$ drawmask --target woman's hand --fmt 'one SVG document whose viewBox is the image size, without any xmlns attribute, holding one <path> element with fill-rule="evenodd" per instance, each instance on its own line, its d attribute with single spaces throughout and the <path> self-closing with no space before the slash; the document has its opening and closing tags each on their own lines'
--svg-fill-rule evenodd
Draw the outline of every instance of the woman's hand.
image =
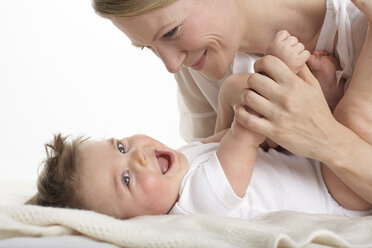
<svg viewBox="0 0 372 248">
<path fill-rule="evenodd" d="M 320 86 L 317 80 L 306 67 L 298 76 L 291 71 L 281 60 L 273 56 L 268 55 L 256 61 L 255 66 L 255 73 L 247 80 L 248 90 L 243 91 L 242 96 L 243 104 L 264 117 L 259 117 L 239 108 L 236 117 L 239 122 L 247 128 L 253 130 L 266 136 L 293 153 L 303 156 L 321 160 L 331 145 L 333 138 L 338 133 L 333 129 L 340 124 L 334 119 L 325 99 Z"/>
</svg>

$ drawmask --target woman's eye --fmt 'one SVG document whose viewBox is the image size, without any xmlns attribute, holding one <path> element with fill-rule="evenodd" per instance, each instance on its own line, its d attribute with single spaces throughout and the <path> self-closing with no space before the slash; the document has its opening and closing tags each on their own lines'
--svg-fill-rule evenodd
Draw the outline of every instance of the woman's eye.
<svg viewBox="0 0 372 248">
<path fill-rule="evenodd" d="M 179 26 L 176 27 L 167 33 L 163 35 L 163 39 L 164 38 L 168 39 L 174 37 L 176 34 L 179 28 Z"/>
<path fill-rule="evenodd" d="M 121 153 L 125 154 L 125 150 L 123 144 L 122 143 L 118 143 L 117 147 L 120 153 Z"/>
<path fill-rule="evenodd" d="M 150 49 L 151 51 L 152 47 L 150 46 L 139 46 L 141 47 L 136 47 L 139 48 L 141 50 L 146 49 Z"/>
<path fill-rule="evenodd" d="M 129 186 L 130 180 L 129 174 L 130 173 L 126 172 L 123 177 L 123 181 L 126 186 Z"/>
</svg>

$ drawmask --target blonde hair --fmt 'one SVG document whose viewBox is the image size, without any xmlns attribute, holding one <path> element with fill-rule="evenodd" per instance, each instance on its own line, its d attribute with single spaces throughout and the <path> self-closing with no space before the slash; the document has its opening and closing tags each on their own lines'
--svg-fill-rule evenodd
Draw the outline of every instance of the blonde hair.
<svg viewBox="0 0 372 248">
<path fill-rule="evenodd" d="M 60 133 L 54 136 L 53 141 L 49 144 L 45 144 L 45 148 L 47 156 L 46 160 L 43 162 L 44 166 L 38 178 L 37 187 L 38 192 L 30 199 L 25 204 L 56 207 L 83 208 L 78 191 L 79 185 L 78 149 L 81 144 L 87 140 L 87 138 L 80 137 L 69 142 L 67 140 L 67 136 L 62 136 Z"/>
<path fill-rule="evenodd" d="M 101 16 L 109 19 L 115 17 L 129 17 L 141 15 L 166 6 L 176 1 L 177 0 L 93 0 L 92 4 L 94 9 L 97 14 Z"/>
</svg>

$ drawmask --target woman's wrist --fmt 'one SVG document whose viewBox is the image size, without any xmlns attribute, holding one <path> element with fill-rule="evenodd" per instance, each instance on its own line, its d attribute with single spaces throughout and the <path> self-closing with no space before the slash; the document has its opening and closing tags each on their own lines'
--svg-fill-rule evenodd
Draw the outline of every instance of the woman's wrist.
<svg viewBox="0 0 372 248">
<path fill-rule="evenodd" d="M 346 168 L 352 165 L 353 161 L 353 159 L 357 153 L 359 148 L 364 145 L 364 141 L 352 131 L 346 127 L 335 120 L 333 127 L 328 131 L 329 136 L 329 140 L 326 144 L 327 147 L 321 148 L 315 159 L 319 160 L 332 169 L 341 168 Z"/>
</svg>

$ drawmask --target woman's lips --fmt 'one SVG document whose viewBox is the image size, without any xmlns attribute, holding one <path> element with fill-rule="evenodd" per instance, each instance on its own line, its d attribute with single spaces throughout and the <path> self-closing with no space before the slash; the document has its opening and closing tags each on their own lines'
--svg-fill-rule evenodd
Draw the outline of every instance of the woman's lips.
<svg viewBox="0 0 372 248">
<path fill-rule="evenodd" d="M 199 61 L 195 63 L 192 67 L 194 70 L 198 71 L 202 69 L 205 63 L 206 59 L 207 50 L 205 50 L 205 51 L 201 57 L 200 57 Z"/>
</svg>

